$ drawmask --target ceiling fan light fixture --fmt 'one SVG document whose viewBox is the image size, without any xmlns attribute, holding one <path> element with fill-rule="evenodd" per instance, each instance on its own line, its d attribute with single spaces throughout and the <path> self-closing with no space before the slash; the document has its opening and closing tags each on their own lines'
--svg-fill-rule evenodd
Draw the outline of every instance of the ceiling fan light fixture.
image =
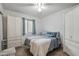
<svg viewBox="0 0 79 59">
<path fill-rule="evenodd" d="M 35 8 L 39 11 L 37 12 L 41 12 L 44 8 L 45 10 L 45 7 L 43 3 L 39 3 L 35 4 Z"/>
</svg>

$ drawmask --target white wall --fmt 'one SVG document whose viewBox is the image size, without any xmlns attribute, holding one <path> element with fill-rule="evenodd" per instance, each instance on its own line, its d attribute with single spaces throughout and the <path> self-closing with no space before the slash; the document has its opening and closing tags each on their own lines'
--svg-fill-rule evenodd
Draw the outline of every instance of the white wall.
<svg viewBox="0 0 79 59">
<path fill-rule="evenodd" d="M 42 31 L 47 31 L 56 32 L 60 32 L 62 41 L 63 41 L 64 37 L 64 21 L 65 13 L 66 13 L 76 7 L 74 5 L 74 7 L 63 10 L 50 15 L 42 19 L 41 21 L 42 25 L 41 23 L 42 27 Z"/>
<path fill-rule="evenodd" d="M 3 12 L 2 4 L 0 2 L 0 11 Z"/>
<path fill-rule="evenodd" d="M 63 37 L 64 33 L 63 34 L 64 30 L 64 19 L 63 12 L 57 12 L 59 13 L 55 13 L 47 17 L 42 20 L 43 24 L 42 22 L 43 28 L 42 26 L 43 30 L 43 31 L 47 31 L 56 32 L 60 32 L 62 37 Z"/>
</svg>

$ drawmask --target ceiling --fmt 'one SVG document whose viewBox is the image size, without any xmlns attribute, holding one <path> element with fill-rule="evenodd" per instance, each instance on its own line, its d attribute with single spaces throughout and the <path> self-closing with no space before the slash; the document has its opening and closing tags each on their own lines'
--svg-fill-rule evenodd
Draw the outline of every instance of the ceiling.
<svg viewBox="0 0 79 59">
<path fill-rule="evenodd" d="M 79 3 L 46 3 L 45 5 L 46 9 L 42 10 L 42 12 L 38 12 L 37 9 L 36 10 L 34 6 L 36 6 L 32 3 L 4 3 L 2 4 L 4 9 L 13 11 L 22 13 L 36 17 L 41 18 L 45 17 L 51 14 L 64 9 L 67 8 L 77 5 Z"/>
</svg>

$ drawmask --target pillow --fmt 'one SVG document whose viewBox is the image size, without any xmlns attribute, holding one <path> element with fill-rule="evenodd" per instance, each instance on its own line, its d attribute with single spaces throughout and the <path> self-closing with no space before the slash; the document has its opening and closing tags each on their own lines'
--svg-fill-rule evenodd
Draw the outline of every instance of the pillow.
<svg viewBox="0 0 79 59">
<path fill-rule="evenodd" d="M 50 37 L 56 37 L 57 33 L 58 32 L 47 32 L 47 36 Z"/>
<path fill-rule="evenodd" d="M 47 32 L 43 32 L 40 34 L 45 35 L 47 34 Z"/>
</svg>

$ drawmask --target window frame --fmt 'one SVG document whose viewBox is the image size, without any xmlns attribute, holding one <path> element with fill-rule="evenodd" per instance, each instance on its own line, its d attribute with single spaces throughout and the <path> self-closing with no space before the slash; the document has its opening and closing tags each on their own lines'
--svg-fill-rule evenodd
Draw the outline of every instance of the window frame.
<svg viewBox="0 0 79 59">
<path fill-rule="evenodd" d="M 32 28 L 32 34 L 36 34 L 36 30 L 35 26 L 36 28 L 35 24 L 35 20 L 33 19 L 28 19 L 23 17 L 23 35 L 26 35 L 25 30 L 25 20 L 27 20 L 27 34 L 28 32 L 28 21 L 32 21 L 33 23 L 33 28 L 32 26 L 33 30 Z"/>
</svg>

